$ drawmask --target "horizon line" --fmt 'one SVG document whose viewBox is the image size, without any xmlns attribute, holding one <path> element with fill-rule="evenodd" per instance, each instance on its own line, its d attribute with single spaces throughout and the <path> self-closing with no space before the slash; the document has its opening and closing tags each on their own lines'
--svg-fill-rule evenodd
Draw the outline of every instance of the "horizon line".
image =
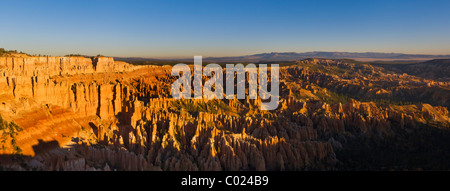
<svg viewBox="0 0 450 191">
<path fill-rule="evenodd" d="M 262 52 L 246 54 L 237 55 L 219 56 L 208 56 L 203 58 L 219 58 L 240 57 L 251 56 L 265 54 L 282 54 L 291 53 L 295 54 L 316 53 L 339 53 L 362 54 L 368 53 L 373 54 L 400 54 L 404 55 L 427 56 L 450 56 L 450 53 L 444 54 L 438 54 L 416 53 L 390 52 L 365 51 L 328 51 L 314 50 L 312 51 L 304 51 L 300 52 L 292 51 L 274 51 Z M 153 56 L 155 57 L 147 56 L 121 56 L 102 54 L 96 54 L 101 55 L 106 57 L 121 58 L 132 58 L 155 59 L 189 59 L 194 56 L 203 56 L 200 54 L 195 54 L 190 57 L 184 56 Z M 8 49 L 3 48 L 4 50 L 21 52 L 25 54 L 33 55 L 34 56 L 38 55 L 53 56 L 61 56 L 61 57 L 69 55 L 78 55 L 82 56 L 95 57 L 96 55 L 83 54 L 79 53 L 70 53 L 62 55 L 58 55 L 39 53 L 29 53 L 18 50 L 14 50 Z"/>
</svg>

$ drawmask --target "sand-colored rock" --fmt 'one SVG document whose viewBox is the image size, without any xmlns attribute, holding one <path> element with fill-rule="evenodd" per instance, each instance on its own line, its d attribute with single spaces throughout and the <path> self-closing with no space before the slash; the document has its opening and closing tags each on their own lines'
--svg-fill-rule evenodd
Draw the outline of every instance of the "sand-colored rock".
<svg viewBox="0 0 450 191">
<path fill-rule="evenodd" d="M 280 102 L 278 109 L 271 111 L 259 111 L 262 100 L 209 100 L 200 99 L 176 100 L 170 97 L 170 85 L 176 78 L 169 76 L 170 66 L 134 66 L 105 57 L 92 58 L 76 57 L 0 57 L 0 94 L 0 111 L 3 117 L 20 125 L 24 129 L 16 137 L 16 142 L 22 149 L 23 154 L 30 156 L 23 167 L 12 164 L 4 165 L 9 169 L 28 170 L 32 169 L 45 170 L 190 170 L 214 171 L 263 170 L 336 170 L 340 161 L 336 153 L 346 149 L 349 139 L 360 137 L 387 139 L 399 132 L 406 132 L 436 124 L 441 128 L 448 128 L 450 122 L 448 108 L 426 104 L 393 105 L 353 99 L 343 102 L 327 102 L 320 99 L 332 97 L 332 90 L 369 97 L 406 95 L 410 96 L 423 88 L 428 92 L 437 87 L 414 82 L 415 78 L 407 75 L 385 74 L 381 69 L 371 66 L 362 66 L 333 60 L 319 59 L 304 60 L 298 65 L 281 68 Z M 353 78 L 347 77 L 354 74 L 338 74 L 313 70 L 316 66 L 335 67 L 356 71 Z M 433 96 L 446 103 L 447 98 L 439 94 L 446 90 L 438 90 Z M 11 147 L 7 147 L 1 154 L 11 153 Z M 308 92 L 307 96 L 298 95 L 298 92 Z M 370 78 L 363 75 L 380 75 Z M 59 145 L 49 144 L 56 141 Z"/>
</svg>

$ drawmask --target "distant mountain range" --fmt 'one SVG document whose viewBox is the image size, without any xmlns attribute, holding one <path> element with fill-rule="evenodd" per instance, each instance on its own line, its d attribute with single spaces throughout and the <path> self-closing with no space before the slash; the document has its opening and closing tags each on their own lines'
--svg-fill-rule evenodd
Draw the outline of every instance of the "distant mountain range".
<svg viewBox="0 0 450 191">
<path fill-rule="evenodd" d="M 306 52 L 302 53 L 292 52 L 279 52 L 265 53 L 250 55 L 241 56 L 223 57 L 211 57 L 203 58 L 203 61 L 210 62 L 250 62 L 273 61 L 292 61 L 299 60 L 307 58 L 317 58 L 340 59 L 346 59 L 369 60 L 421 60 L 442 59 L 446 59 L 450 58 L 450 55 L 441 55 L 419 54 L 388 53 L 368 52 L 361 53 L 349 52 L 329 52 L 316 51 L 312 52 Z M 115 58 L 116 60 L 127 61 L 155 61 L 153 62 L 162 61 L 188 61 L 192 62 L 194 58 L 178 59 L 162 59 L 142 58 L 134 57 L 126 58 L 120 57 L 122 58 Z"/>
<path fill-rule="evenodd" d="M 408 59 L 412 60 L 419 59 L 419 60 L 428 59 L 450 58 L 450 55 L 436 55 L 414 54 L 390 53 L 383 53 L 369 52 L 363 53 L 341 52 L 307 52 L 301 53 L 291 52 L 287 52 L 281 53 L 274 52 L 270 53 L 266 53 L 234 57 L 217 57 L 205 58 L 205 60 L 215 61 L 219 62 L 236 61 L 245 62 L 272 61 L 291 61 L 308 58 L 326 58 L 330 59 L 359 58 L 382 59 L 400 60 L 404 60 Z"/>
</svg>

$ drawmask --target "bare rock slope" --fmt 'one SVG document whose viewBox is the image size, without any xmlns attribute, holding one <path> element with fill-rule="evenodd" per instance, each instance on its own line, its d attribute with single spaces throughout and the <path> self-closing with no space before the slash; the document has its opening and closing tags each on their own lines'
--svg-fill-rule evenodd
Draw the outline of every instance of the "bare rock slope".
<svg viewBox="0 0 450 191">
<path fill-rule="evenodd" d="M 441 150 L 450 146 L 443 141 L 449 139 L 448 84 L 414 76 L 400 74 L 378 67 L 367 65 L 362 66 L 340 61 L 321 59 L 309 59 L 281 68 L 280 101 L 278 109 L 271 111 L 258 110 L 262 100 L 224 100 L 176 100 L 170 97 L 170 87 L 175 78 L 170 76 L 171 66 L 135 66 L 105 57 L 86 58 L 82 57 L 0 57 L 0 112 L 4 120 L 18 125 L 22 130 L 4 140 L 0 161 L 2 168 L 13 170 L 249 170 L 335 170 L 358 169 L 433 169 L 437 168 L 448 169 L 449 165 L 444 160 L 450 153 Z M 408 153 L 415 153 L 416 157 L 433 157 L 440 152 L 441 156 L 434 159 L 436 163 L 426 163 L 419 160 L 410 161 Z M 380 103 L 380 99 L 412 102 L 408 104 Z M 391 158 L 394 153 L 404 160 L 403 167 Z M 16 157 L 21 153 L 23 163 L 17 163 L 10 157 Z M 432 97 L 432 102 L 416 103 L 417 94 L 422 101 Z M 359 95 L 342 99 L 341 94 Z M 381 153 L 385 158 L 372 157 Z M 399 96 L 405 99 L 397 100 Z"/>
</svg>

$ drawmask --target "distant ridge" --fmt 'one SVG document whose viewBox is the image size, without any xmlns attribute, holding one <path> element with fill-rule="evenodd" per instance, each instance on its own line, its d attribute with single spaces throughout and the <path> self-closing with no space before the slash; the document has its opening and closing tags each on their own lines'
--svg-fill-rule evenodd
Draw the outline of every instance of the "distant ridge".
<svg viewBox="0 0 450 191">
<path fill-rule="evenodd" d="M 315 51 L 313 52 L 305 52 L 301 53 L 293 52 L 274 52 L 240 56 L 220 57 L 209 57 L 203 58 L 203 61 L 210 62 L 251 62 L 274 61 L 292 61 L 299 60 L 307 58 L 317 58 L 340 59 L 348 58 L 349 59 L 372 60 L 421 60 L 444 59 L 450 59 L 450 55 L 413 54 L 395 53 L 366 52 L 335 52 Z M 151 61 L 155 62 L 162 61 L 175 61 L 192 62 L 194 58 L 176 59 L 157 59 L 151 58 L 129 57 L 115 57 L 116 60 L 124 61 L 129 62 L 137 61 L 141 62 L 146 61 Z"/>
<path fill-rule="evenodd" d="M 326 58 L 330 59 L 359 58 L 381 59 L 398 60 L 424 60 L 439 59 L 450 58 L 450 55 L 440 55 L 418 54 L 389 53 L 367 52 L 363 53 L 347 52 L 323 52 L 316 51 L 312 52 L 306 52 L 302 53 L 290 52 L 277 52 L 257 54 L 251 55 L 232 57 L 213 57 L 205 58 L 205 60 L 212 61 L 222 62 L 237 61 L 247 62 L 270 61 L 291 61 L 308 58 Z"/>
</svg>

